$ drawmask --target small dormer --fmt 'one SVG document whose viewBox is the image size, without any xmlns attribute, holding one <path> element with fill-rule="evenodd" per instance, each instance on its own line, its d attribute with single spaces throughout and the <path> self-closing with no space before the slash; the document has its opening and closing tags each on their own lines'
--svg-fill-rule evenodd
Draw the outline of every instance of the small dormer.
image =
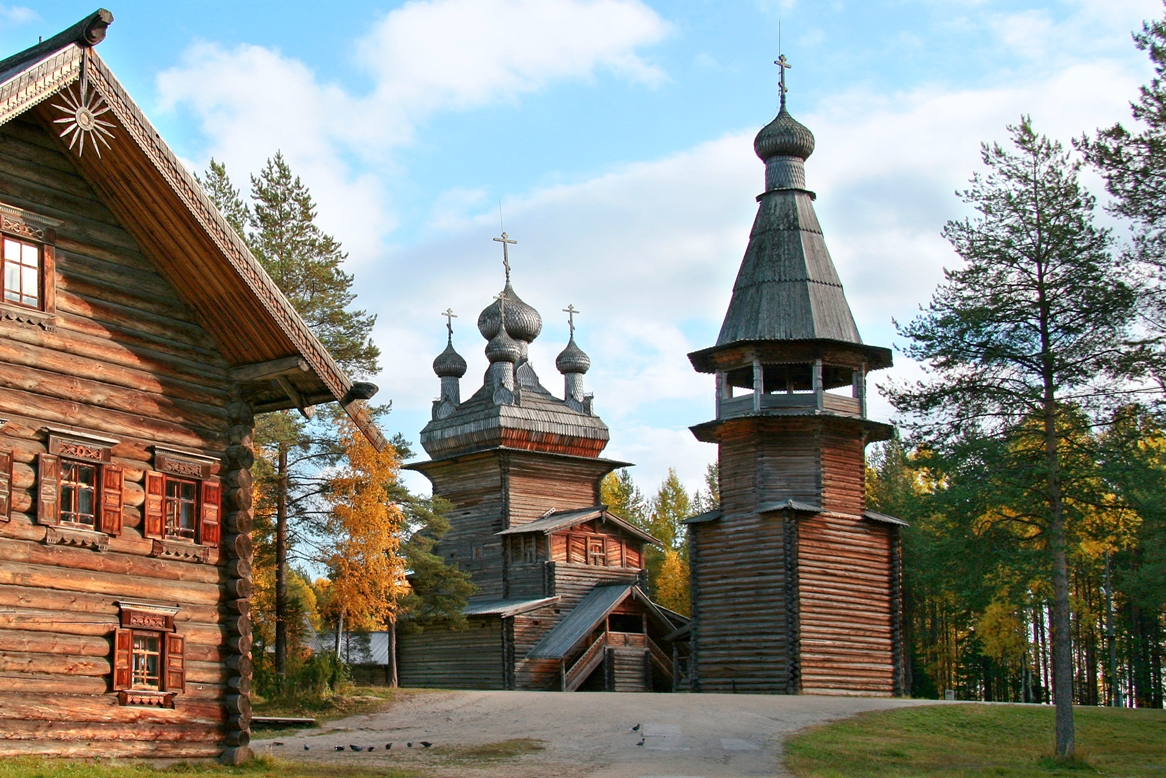
<svg viewBox="0 0 1166 778">
<path fill-rule="evenodd" d="M 603 505 L 585 509 L 554 512 L 532 522 L 496 533 L 504 539 L 504 552 L 510 565 L 539 564 L 549 561 L 561 564 L 623 568 L 637 570 L 643 569 L 645 545 L 659 545 L 659 541 L 651 535 L 608 512 Z"/>
</svg>

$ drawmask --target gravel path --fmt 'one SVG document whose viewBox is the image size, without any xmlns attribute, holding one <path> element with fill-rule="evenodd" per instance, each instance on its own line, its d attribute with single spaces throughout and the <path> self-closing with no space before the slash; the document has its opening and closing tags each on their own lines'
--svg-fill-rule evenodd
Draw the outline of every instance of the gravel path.
<svg viewBox="0 0 1166 778">
<path fill-rule="evenodd" d="M 569 778 L 698 778 L 786 775 L 779 767 L 783 741 L 803 727 L 868 711 L 922 703 L 882 698 L 698 694 L 631 694 L 467 691 L 451 692 L 402 692 L 386 711 L 335 721 L 323 729 L 280 738 L 281 747 L 270 740 L 253 741 L 253 750 L 289 759 L 355 766 L 399 765 L 430 775 L 466 778 L 539 778 L 550 776 Z M 543 750 L 506 759 L 475 753 L 473 747 L 524 738 L 541 741 Z M 420 748 L 421 740 L 432 741 L 433 749 Z M 375 750 L 350 751 L 350 744 Z M 344 745 L 343 754 L 333 749 Z"/>
</svg>

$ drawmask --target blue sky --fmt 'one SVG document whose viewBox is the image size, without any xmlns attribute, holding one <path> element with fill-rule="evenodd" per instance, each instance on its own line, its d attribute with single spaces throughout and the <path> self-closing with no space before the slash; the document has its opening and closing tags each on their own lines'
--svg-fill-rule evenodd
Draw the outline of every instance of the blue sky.
<svg viewBox="0 0 1166 778">
<path fill-rule="evenodd" d="M 199 171 L 212 155 L 225 162 L 239 186 L 279 148 L 314 191 L 323 225 L 348 248 L 360 304 L 379 314 L 376 339 L 384 352 L 381 398 L 395 402 L 387 427 L 415 441 L 438 387 L 429 363 L 443 345 L 442 309 L 459 311 L 455 343 L 470 363 L 462 394 L 478 387 L 486 363 L 473 321 L 502 283 L 496 243 L 499 198 L 512 236 L 515 287 L 547 322 L 531 356 L 547 388 L 562 390 L 552 361 L 566 340 L 565 306 L 580 308 L 578 341 L 593 359 L 586 384 L 613 433 L 607 456 L 637 462 L 636 479 L 651 490 L 673 465 L 694 488 L 715 451 L 686 432 L 712 413 L 712 379 L 692 373 L 684 354 L 714 342 L 747 237 L 764 171 L 751 150 L 752 136 L 775 112 L 778 24 L 789 61 L 790 109 L 818 138 L 806 171 L 826 236 L 866 342 L 893 345 L 892 319 L 908 320 L 956 258 L 938 235 L 945 221 L 964 214 L 955 192 L 976 168 L 980 141 L 1005 139 L 1004 126 L 1029 112 L 1040 130 L 1064 141 L 1115 121 L 1128 121 L 1128 102 L 1150 73 L 1145 57 L 1132 46 L 1129 32 L 1164 11 L 1158 0 L 1075 0 L 1062 2 L 778 0 L 640 2 L 636 0 L 417 0 L 408 3 L 120 2 L 101 54 L 182 159 Z M 0 55 L 24 48 L 86 16 L 94 5 L 53 1 L 0 4 Z M 901 356 L 880 380 L 912 378 L 919 370 Z M 891 410 L 875 396 L 872 414 L 889 419 Z"/>
</svg>

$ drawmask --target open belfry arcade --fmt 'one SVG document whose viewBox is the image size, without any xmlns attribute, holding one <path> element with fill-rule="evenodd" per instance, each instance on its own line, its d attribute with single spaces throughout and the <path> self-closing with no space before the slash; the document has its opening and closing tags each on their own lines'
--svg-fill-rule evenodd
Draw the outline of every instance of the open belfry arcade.
<svg viewBox="0 0 1166 778">
<path fill-rule="evenodd" d="M 0 62 L 0 631 L 0 754 L 242 760 L 250 755 L 253 431 L 256 414 L 337 402 L 377 449 L 387 444 L 364 404 L 377 390 L 344 374 L 96 53 L 113 16 L 101 9 L 72 27 Z M 447 311 L 447 346 L 432 364 L 441 388 L 420 439 L 429 459 L 412 464 L 453 507 L 438 552 L 470 574 L 477 590 L 465 610 L 468 629 L 431 628 L 399 638 L 399 676 L 403 685 L 490 689 L 880 694 L 902 693 L 900 521 L 864 509 L 864 447 L 892 435 L 892 427 L 866 418 L 866 375 L 891 365 L 890 350 L 862 344 L 817 222 L 803 164 L 814 149 L 813 135 L 786 110 L 784 57 L 780 111 L 754 142 L 765 167 L 765 189 L 717 345 L 689 355 L 695 370 L 715 376 L 715 418 L 691 428 L 698 439 L 719 446 L 720 508 L 689 519 L 692 619 L 661 607 L 649 597 L 644 555 L 660 541 L 603 506 L 599 483 L 625 463 L 601 457 L 610 435 L 583 383 L 592 362 L 575 341 L 575 306 L 566 306 L 571 335 L 555 362 L 563 391 L 545 388 L 528 356 L 544 320 L 512 287 L 507 233 L 499 238 L 505 272 L 502 290 L 476 318 L 489 366 L 480 385 L 464 400 L 460 384 L 468 366 L 454 347 L 453 311 Z"/>
</svg>

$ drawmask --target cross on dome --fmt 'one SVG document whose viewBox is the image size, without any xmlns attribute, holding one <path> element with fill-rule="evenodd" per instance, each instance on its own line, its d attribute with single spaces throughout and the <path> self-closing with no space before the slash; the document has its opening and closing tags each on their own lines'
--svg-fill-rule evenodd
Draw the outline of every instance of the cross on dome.
<svg viewBox="0 0 1166 778">
<path fill-rule="evenodd" d="M 452 340 L 452 319 L 459 317 L 453 313 L 452 308 L 447 308 L 447 311 L 440 314 L 447 319 L 447 330 L 449 339 Z"/>
<path fill-rule="evenodd" d="M 510 281 L 510 272 L 511 270 L 508 259 L 508 245 L 516 245 L 518 241 L 509 239 L 507 232 L 503 231 L 500 237 L 492 238 L 493 241 L 502 243 L 504 258 L 503 262 L 505 270 L 505 274 L 507 285 Z"/>
<path fill-rule="evenodd" d="M 574 308 L 573 304 L 569 304 L 567 308 L 563 309 L 563 312 L 567 312 L 569 315 L 569 322 L 570 334 L 572 338 L 575 330 L 575 326 L 573 322 L 573 316 L 582 312 Z"/>
<path fill-rule="evenodd" d="M 780 54 L 778 59 L 774 61 L 774 64 L 779 67 L 780 76 L 779 81 L 780 109 L 785 108 L 787 88 L 785 84 L 785 76 L 786 70 L 792 67 L 788 62 L 784 54 Z"/>
</svg>

